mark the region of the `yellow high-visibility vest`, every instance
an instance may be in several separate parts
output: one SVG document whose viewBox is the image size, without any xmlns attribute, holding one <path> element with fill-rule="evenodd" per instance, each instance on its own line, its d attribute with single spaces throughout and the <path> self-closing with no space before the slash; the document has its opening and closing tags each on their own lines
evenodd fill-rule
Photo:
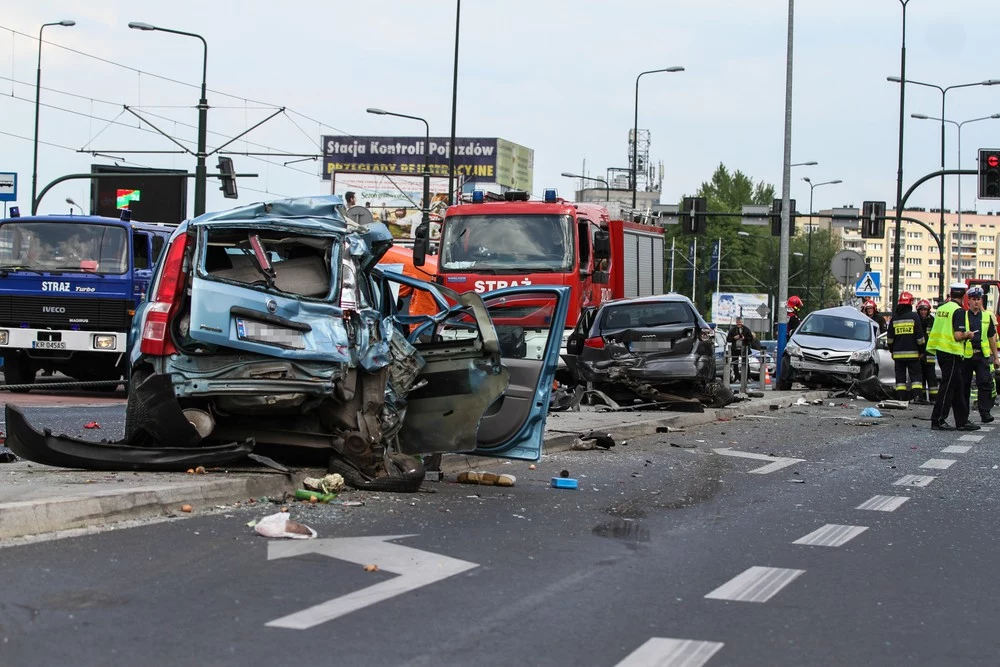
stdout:
<svg viewBox="0 0 1000 667">
<path fill-rule="evenodd" d="M 989 326 L 992 322 L 992 316 L 985 310 L 980 312 L 981 318 L 981 327 L 980 346 L 983 354 L 988 360 L 991 356 L 991 352 L 987 335 Z M 971 341 L 964 341 L 966 349 L 964 355 L 967 358 L 971 358 L 975 352 Z M 971 331 L 969 318 L 971 313 L 967 311 L 965 316 L 966 324 L 966 330 Z"/>
<path fill-rule="evenodd" d="M 953 301 L 948 301 L 937 309 L 933 326 L 928 338 L 927 352 L 944 352 L 960 357 L 965 356 L 966 348 L 965 341 L 960 342 L 954 340 L 954 332 L 952 324 L 952 317 L 955 311 L 960 309 L 959 304 Z M 971 356 L 971 347 L 968 355 Z"/>
</svg>

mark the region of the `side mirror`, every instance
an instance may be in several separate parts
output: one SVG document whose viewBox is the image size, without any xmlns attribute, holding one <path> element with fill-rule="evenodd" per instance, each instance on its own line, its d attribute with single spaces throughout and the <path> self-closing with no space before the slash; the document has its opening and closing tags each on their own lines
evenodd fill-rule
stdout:
<svg viewBox="0 0 1000 667">
<path fill-rule="evenodd" d="M 413 265 L 417 267 L 422 266 L 426 263 L 426 257 L 429 241 L 429 224 L 423 221 L 417 228 L 415 235 L 415 240 L 412 253 L 413 261 Z"/>
<path fill-rule="evenodd" d="M 610 235 L 608 231 L 604 230 L 597 230 L 594 235 L 594 256 L 596 260 L 610 259 L 611 255 L 610 240 Z"/>
<path fill-rule="evenodd" d="M 609 283 L 610 276 L 609 271 L 594 271 L 592 275 L 592 282 L 595 284 L 605 285 Z"/>
</svg>

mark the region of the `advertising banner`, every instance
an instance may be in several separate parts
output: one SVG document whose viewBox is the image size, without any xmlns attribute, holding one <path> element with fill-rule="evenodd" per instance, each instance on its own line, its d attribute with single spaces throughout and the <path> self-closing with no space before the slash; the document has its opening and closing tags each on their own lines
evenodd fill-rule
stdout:
<svg viewBox="0 0 1000 667">
<path fill-rule="evenodd" d="M 385 223 L 395 238 L 413 238 L 417 226 L 422 220 L 423 177 L 379 176 L 367 174 L 349 174 L 337 173 L 334 188 L 334 193 L 345 197 L 348 192 L 354 193 L 355 205 L 368 207 L 375 221 Z M 430 183 L 430 208 L 432 223 L 432 238 L 436 238 L 439 228 L 437 224 L 447 208 L 447 179 L 431 178 Z"/>
<path fill-rule="evenodd" d="M 448 178 L 449 173 L 450 137 L 414 137 L 324 135 L 322 139 L 323 153 L 323 180 L 330 180 L 333 173 L 398 175 L 419 177 L 423 174 L 425 149 L 431 176 Z M 455 176 L 467 182 L 497 183 L 511 188 L 530 189 L 533 166 L 533 151 L 508 141 L 495 138 L 456 138 L 455 165 Z"/>
<path fill-rule="evenodd" d="M 767 320 L 770 315 L 768 307 L 768 294 L 734 293 L 728 293 L 712 292 L 712 321 L 720 326 L 733 325 L 737 316 L 743 318 L 751 329 L 759 329 L 751 324 L 751 320 Z"/>
</svg>

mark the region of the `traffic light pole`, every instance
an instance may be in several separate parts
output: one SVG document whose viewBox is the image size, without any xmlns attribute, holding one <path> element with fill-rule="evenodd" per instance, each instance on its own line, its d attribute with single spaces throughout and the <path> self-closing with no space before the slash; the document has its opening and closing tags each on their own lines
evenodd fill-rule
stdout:
<svg viewBox="0 0 1000 667">
<path fill-rule="evenodd" d="M 901 214 L 910 195 L 921 185 L 929 180 L 950 175 L 960 176 L 965 175 L 978 175 L 978 170 L 953 169 L 955 170 L 941 170 L 927 174 L 914 182 L 900 199 L 898 209 L 895 213 L 895 227 L 893 247 L 893 281 L 891 299 L 890 303 L 894 304 L 898 301 L 899 288 L 900 256 Z M 944 265 L 939 268 L 944 272 Z M 938 241 L 943 244 L 944 238 Z M 939 295 L 943 302 L 943 294 Z M 959 256 L 959 262 L 961 262 L 961 256 Z"/>
</svg>

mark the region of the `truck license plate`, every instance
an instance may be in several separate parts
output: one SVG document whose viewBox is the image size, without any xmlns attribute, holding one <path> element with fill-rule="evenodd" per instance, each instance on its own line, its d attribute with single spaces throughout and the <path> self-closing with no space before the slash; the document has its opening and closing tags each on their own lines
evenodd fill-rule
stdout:
<svg viewBox="0 0 1000 667">
<path fill-rule="evenodd" d="M 37 349 L 66 349 L 66 341 L 33 341 L 33 347 Z"/>
</svg>

